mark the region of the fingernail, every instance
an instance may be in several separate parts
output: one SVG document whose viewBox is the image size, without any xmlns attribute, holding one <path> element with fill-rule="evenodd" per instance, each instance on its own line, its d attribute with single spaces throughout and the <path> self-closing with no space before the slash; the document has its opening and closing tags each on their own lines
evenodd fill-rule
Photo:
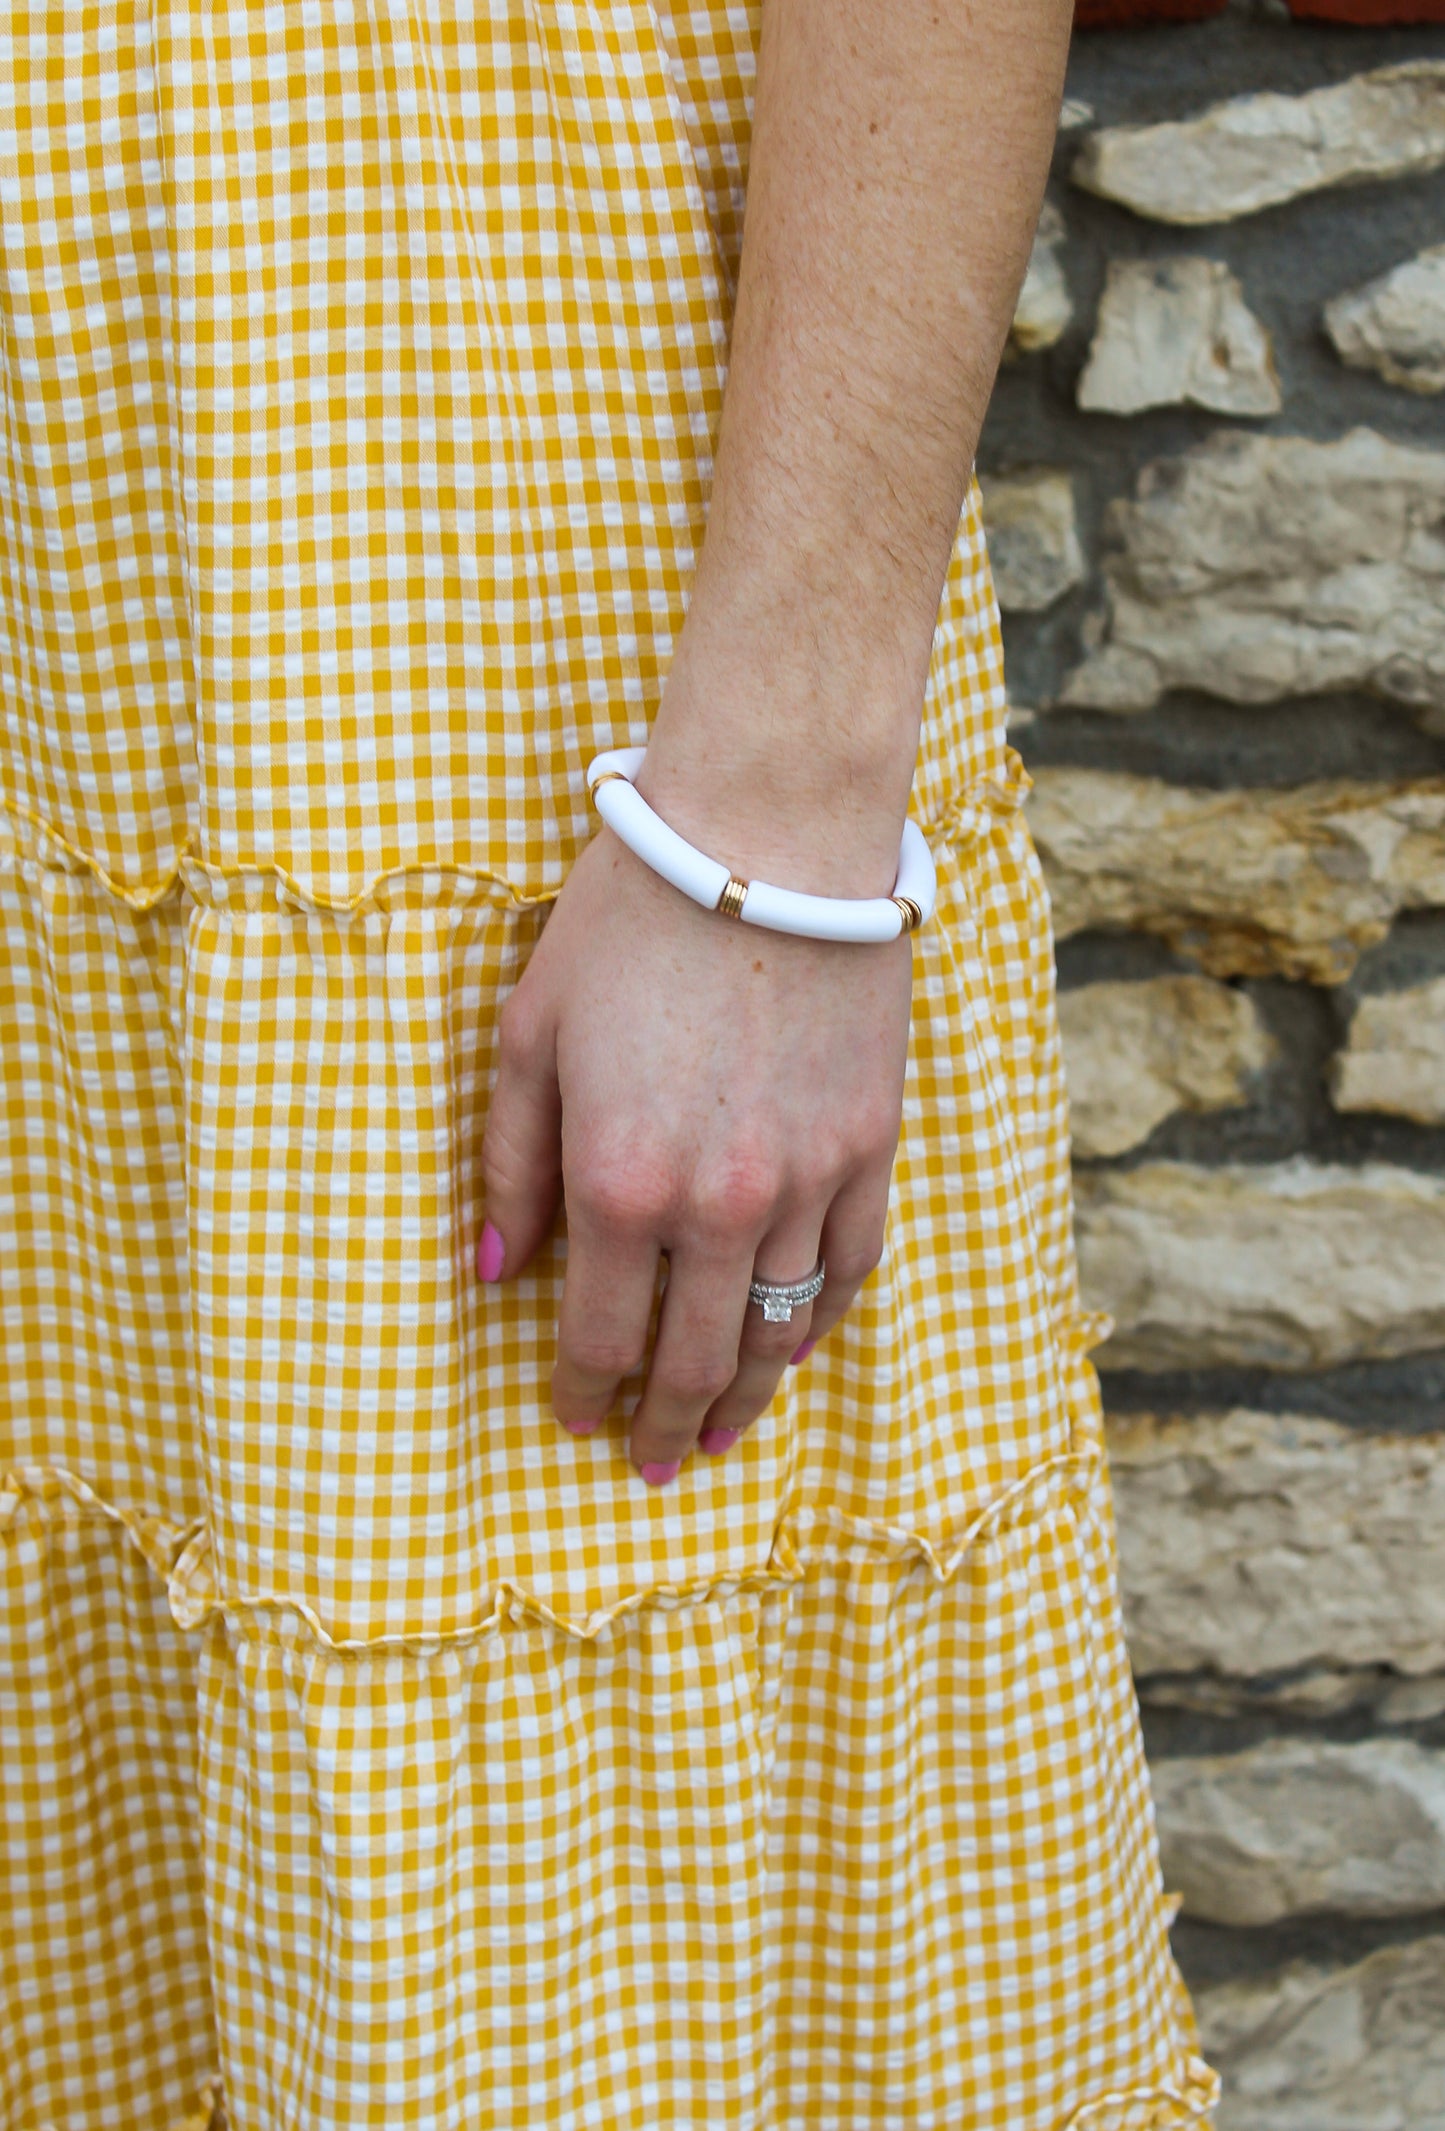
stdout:
<svg viewBox="0 0 1445 2131">
<path fill-rule="evenodd" d="M 790 1365 L 800 1364 L 813 1350 L 818 1342 L 817 1338 L 809 1338 L 802 1343 L 790 1357 Z"/>
<path fill-rule="evenodd" d="M 600 1420 L 587 1420 L 585 1421 L 562 1421 L 561 1425 L 572 1435 L 578 1437 L 586 1437 L 594 1433 L 601 1424 Z"/>
<path fill-rule="evenodd" d="M 720 1428 L 712 1428 L 702 1432 L 699 1438 L 699 1447 L 709 1455 L 721 1455 L 732 1449 L 741 1438 L 743 1431 Z"/>
<path fill-rule="evenodd" d="M 479 1277 L 483 1282 L 492 1283 L 500 1279 L 502 1270 L 505 1246 L 501 1233 L 488 1219 L 484 1224 L 479 1242 L 477 1260 Z"/>
<path fill-rule="evenodd" d="M 675 1479 L 681 1469 L 681 1459 L 665 1463 L 645 1463 L 639 1469 L 642 1477 L 650 1486 L 663 1486 Z"/>
</svg>

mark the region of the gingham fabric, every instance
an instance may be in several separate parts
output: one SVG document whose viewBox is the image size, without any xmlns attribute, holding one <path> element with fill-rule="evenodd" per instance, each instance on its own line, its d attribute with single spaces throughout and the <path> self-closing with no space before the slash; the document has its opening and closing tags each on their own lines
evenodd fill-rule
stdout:
<svg viewBox="0 0 1445 2131">
<path fill-rule="evenodd" d="M 1078 1304 L 1047 899 L 1020 805 L 1029 779 L 1005 741 L 1000 649 L 975 491 L 963 517 L 939 621 L 913 807 L 940 865 L 938 914 L 916 941 L 913 1039 L 885 1257 L 860 1298 L 737 1451 L 648 1490 L 622 1456 L 623 1419 L 577 1442 L 547 1409 L 565 1228 L 519 1281 L 484 1289 L 472 1273 L 497 1013 L 589 828 L 582 772 L 596 749 L 646 740 L 701 540 L 741 234 L 757 5 L 101 0 L 0 1 L 4 432 L 0 442 L 3 1166 L 4 1667 L 0 1679 L 0 2124 L 4 2131 L 243 2131 L 1169 2131 L 1205 2120 L 1215 2092 L 1175 1970 L 1117 1603 L 1091 1319 Z"/>
</svg>

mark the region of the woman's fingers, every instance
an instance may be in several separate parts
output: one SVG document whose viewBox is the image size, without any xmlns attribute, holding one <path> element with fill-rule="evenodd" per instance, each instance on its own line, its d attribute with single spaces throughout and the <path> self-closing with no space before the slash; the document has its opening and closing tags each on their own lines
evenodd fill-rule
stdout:
<svg viewBox="0 0 1445 2131">
<path fill-rule="evenodd" d="M 876 1159 L 849 1179 L 832 1201 L 823 1228 L 819 1251 L 826 1263 L 825 1286 L 814 1304 L 807 1334 L 801 1343 L 810 1351 L 850 1309 L 863 1283 L 880 1262 L 884 1248 L 893 1158 L 891 1150 L 886 1160 Z"/>
<path fill-rule="evenodd" d="M 772 1402 L 782 1376 L 800 1342 L 808 1338 L 814 1305 L 794 1305 L 789 1321 L 768 1321 L 761 1306 L 749 1301 L 744 1318 L 735 1375 L 725 1391 L 708 1409 L 698 1439 L 699 1447 L 711 1455 L 723 1455 Z M 782 1284 L 804 1280 L 817 1264 L 822 1216 L 816 1211 L 809 1217 L 794 1217 L 777 1225 L 760 1243 L 748 1277 Z"/>
<path fill-rule="evenodd" d="M 608 1414 L 623 1380 L 639 1367 L 644 1359 L 660 1252 L 648 1231 L 601 1224 L 580 1209 L 569 1208 L 567 1263 L 559 1318 L 557 1358 L 552 1379 L 553 1408 L 560 1423 L 576 1435 L 590 1434 Z"/>
<path fill-rule="evenodd" d="M 477 1271 L 483 1282 L 512 1277 L 523 1268 L 552 1229 L 561 1192 L 562 1164 L 561 1133 L 562 1109 L 556 1073 L 555 1046 L 550 1029 L 538 1023 L 521 991 L 514 991 L 501 1013 L 498 1029 L 499 1062 L 497 1080 L 490 1099 L 481 1152 L 486 1217 L 477 1248 Z"/>
<path fill-rule="evenodd" d="M 706 1413 L 736 1376 L 754 1249 L 752 1239 L 727 1248 L 696 1238 L 673 1248 L 648 1380 L 630 1427 L 630 1454 L 633 1465 L 651 1485 L 667 1485 L 694 1446 Z"/>
<path fill-rule="evenodd" d="M 824 1288 L 814 1304 L 794 1309 L 789 1324 L 768 1324 L 757 1305 L 749 1305 L 735 1379 L 709 1409 L 699 1436 L 699 1448 L 712 1455 L 724 1455 L 771 1404 L 785 1369 L 796 1358 L 801 1361 L 852 1305 L 861 1286 L 880 1261 L 883 1249 L 893 1159 L 891 1150 L 856 1173 L 835 1195 L 820 1228 L 790 1223 L 771 1234 L 758 1252 L 756 1277 L 778 1281 L 802 1279 L 821 1255 L 827 1267 Z"/>
</svg>

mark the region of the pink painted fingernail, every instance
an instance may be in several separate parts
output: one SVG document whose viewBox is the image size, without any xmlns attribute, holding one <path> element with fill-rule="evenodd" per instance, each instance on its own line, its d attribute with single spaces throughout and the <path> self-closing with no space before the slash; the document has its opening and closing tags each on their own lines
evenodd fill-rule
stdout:
<svg viewBox="0 0 1445 2131">
<path fill-rule="evenodd" d="M 720 1428 L 714 1428 L 703 1431 L 699 1438 L 699 1447 L 708 1454 L 714 1456 L 721 1455 L 732 1449 L 741 1438 L 743 1431 Z"/>
<path fill-rule="evenodd" d="M 483 1282 L 494 1283 L 500 1279 L 503 1265 L 505 1246 L 499 1230 L 488 1219 L 484 1224 L 479 1242 L 477 1260 L 479 1277 Z"/>
<path fill-rule="evenodd" d="M 642 1477 L 650 1486 L 663 1486 L 675 1479 L 681 1469 L 682 1460 L 678 1459 L 670 1462 L 662 1463 L 645 1463 L 639 1468 Z"/>
<path fill-rule="evenodd" d="M 587 1420 L 585 1421 L 562 1421 L 561 1425 L 572 1435 L 578 1437 L 587 1437 L 594 1433 L 601 1424 L 600 1420 Z"/>
<path fill-rule="evenodd" d="M 817 1337 L 805 1340 L 790 1357 L 790 1365 L 800 1364 L 813 1350 L 818 1343 Z"/>
</svg>

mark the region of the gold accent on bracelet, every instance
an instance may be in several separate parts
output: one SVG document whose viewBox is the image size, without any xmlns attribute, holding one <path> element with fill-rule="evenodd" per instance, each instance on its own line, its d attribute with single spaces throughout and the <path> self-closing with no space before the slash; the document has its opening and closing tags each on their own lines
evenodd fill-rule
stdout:
<svg viewBox="0 0 1445 2131">
<path fill-rule="evenodd" d="M 730 876 L 715 907 L 719 913 L 731 919 L 740 920 L 743 902 L 750 884 L 737 876 Z"/>
<path fill-rule="evenodd" d="M 910 898 L 902 896 L 893 896 L 893 900 L 902 913 L 904 921 L 902 929 L 903 933 L 912 933 L 919 929 L 923 921 L 923 914 L 920 905 Z"/>
<path fill-rule="evenodd" d="M 607 771 L 594 780 L 589 788 L 589 796 L 594 797 L 601 785 L 609 781 L 617 780 L 627 782 L 632 782 L 620 771 Z"/>
</svg>

